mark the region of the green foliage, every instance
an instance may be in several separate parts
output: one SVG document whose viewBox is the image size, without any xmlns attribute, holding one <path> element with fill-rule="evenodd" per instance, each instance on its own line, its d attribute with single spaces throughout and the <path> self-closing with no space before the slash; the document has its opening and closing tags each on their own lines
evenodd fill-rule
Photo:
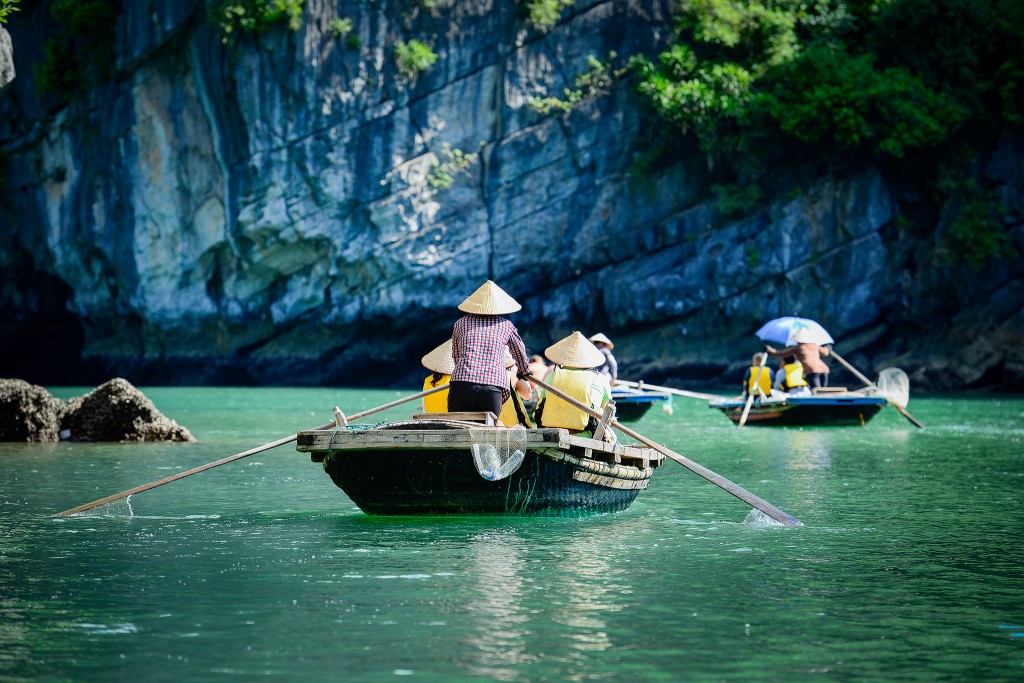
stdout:
<svg viewBox="0 0 1024 683">
<path fill-rule="evenodd" d="M 732 184 L 725 185 L 719 184 L 713 186 L 712 191 L 715 196 L 718 209 L 723 218 L 735 218 L 746 214 L 758 206 L 764 200 L 764 192 L 756 183 L 743 186 Z"/>
<path fill-rule="evenodd" d="M 963 170 L 948 166 L 940 173 L 938 188 L 945 197 L 947 214 L 953 218 L 937 246 L 938 252 L 944 262 L 950 265 L 965 264 L 974 272 L 981 272 L 993 261 L 1010 260 L 1018 257 L 1018 251 L 1012 236 L 1005 226 L 1005 209 L 1000 203 L 994 189 L 981 187 L 975 180 L 965 179 Z"/>
<path fill-rule="evenodd" d="M 346 18 L 336 18 L 331 20 L 328 27 L 332 36 L 336 38 L 341 38 L 349 34 L 353 28 L 353 22 L 351 18 L 344 17 Z"/>
<path fill-rule="evenodd" d="M 965 266 L 979 270 L 994 259 L 1015 258 L 1015 249 L 998 212 L 999 200 L 992 192 L 964 188 L 971 161 L 958 162 L 942 177 L 939 170 L 950 160 L 972 157 L 971 150 L 990 149 L 1002 132 L 1024 125 L 1024 4 L 1016 0 L 682 0 L 674 42 L 658 56 L 634 58 L 640 93 L 679 139 L 693 137 L 713 162 L 719 208 L 725 216 L 742 214 L 758 202 L 756 185 L 771 180 L 769 172 L 806 161 L 838 168 L 849 161 L 876 159 L 929 190 L 951 219 L 938 250 Z"/>
<path fill-rule="evenodd" d="M 21 0 L 0 0 L 0 23 L 6 23 L 8 20 L 8 16 L 12 13 L 20 10 L 16 6 Z"/>
<path fill-rule="evenodd" d="M 530 109 L 543 115 L 554 113 L 568 114 L 584 101 L 607 94 L 616 81 L 626 73 L 628 68 L 614 69 L 612 64 L 617 55 L 611 51 L 607 62 L 603 62 L 592 56 L 588 58 L 590 69 L 579 76 L 574 80 L 574 89 L 564 88 L 564 100 L 553 96 L 543 97 L 529 97 L 526 104 Z"/>
<path fill-rule="evenodd" d="M 815 44 L 796 59 L 782 66 L 765 79 L 763 90 L 756 98 L 757 107 L 768 114 L 782 130 L 804 143 L 819 145 L 826 151 L 865 150 L 874 155 L 902 158 L 908 150 L 936 146 L 944 141 L 952 129 L 964 120 L 967 112 L 952 97 L 932 89 L 905 67 L 877 68 L 873 54 L 851 55 L 841 46 Z"/>
<path fill-rule="evenodd" d="M 785 156 L 802 149 L 807 157 L 830 158 L 850 154 L 897 160 L 913 152 L 957 143 L 954 138 L 983 139 L 1003 124 L 1024 124 L 1024 56 L 1019 48 L 1024 31 L 1024 3 L 1010 0 L 686 0 L 681 3 L 674 44 L 655 58 L 636 58 L 639 90 L 663 119 L 684 134 L 694 133 L 701 147 L 728 162 L 767 169 L 773 156 Z"/>
<path fill-rule="evenodd" d="M 222 42 L 227 43 L 236 35 L 242 33 L 260 33 L 277 24 L 285 22 L 290 30 L 297 31 L 301 28 L 303 7 L 305 0 L 225 0 L 213 12 L 213 17 L 223 34 Z"/>
<path fill-rule="evenodd" d="M 442 144 L 442 154 L 444 161 L 435 166 L 427 176 L 427 180 L 431 187 L 437 190 L 448 189 L 454 182 L 456 174 L 470 175 L 470 168 L 478 162 L 479 155 L 475 153 L 466 153 L 457 148 L 453 148 L 447 143 Z"/>
<path fill-rule="evenodd" d="M 438 57 L 427 45 L 420 41 L 414 39 L 407 42 L 399 41 L 395 47 L 395 59 L 400 73 L 406 77 L 412 79 L 435 63 Z"/>
<path fill-rule="evenodd" d="M 545 33 L 553 29 L 561 17 L 563 10 L 573 5 L 575 0 L 529 0 L 526 5 L 528 23 L 538 30 Z"/>
<path fill-rule="evenodd" d="M 49 11 L 54 21 L 54 28 L 43 44 L 44 59 L 34 66 L 35 80 L 40 91 L 54 94 L 66 101 L 76 92 L 98 85 L 111 77 L 115 63 L 115 28 L 118 4 L 116 0 L 54 0 L 50 5 Z"/>
</svg>

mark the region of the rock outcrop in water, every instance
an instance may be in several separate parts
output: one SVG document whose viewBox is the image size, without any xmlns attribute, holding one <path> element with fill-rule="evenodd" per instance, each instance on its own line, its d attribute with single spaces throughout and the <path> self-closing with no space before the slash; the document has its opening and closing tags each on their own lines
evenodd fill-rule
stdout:
<svg viewBox="0 0 1024 683">
<path fill-rule="evenodd" d="M 45 388 L 17 379 L 0 379 L 0 441 L 8 442 L 30 441 L 49 442 L 57 442 L 60 429 L 60 422 L 67 409 L 65 402 L 52 396 Z"/>
<path fill-rule="evenodd" d="M 101 385 L 84 396 L 68 399 L 67 411 L 61 423 L 62 429 L 70 430 L 70 439 L 76 441 L 175 441 L 192 442 L 196 440 L 187 429 L 160 413 L 152 402 L 140 391 L 123 378 L 115 378 Z"/>
<path fill-rule="evenodd" d="M 54 397 L 43 388 L 18 379 L 0 379 L 0 441 L 28 441 L 55 442 L 60 438 L 73 441 L 170 441 L 191 442 L 196 441 L 189 430 L 163 415 L 143 393 L 122 378 L 115 378 L 103 384 L 87 394 L 63 401 Z"/>
<path fill-rule="evenodd" d="M 657 122 L 626 81 L 581 99 L 566 115 L 539 113 L 529 98 L 563 94 L 597 57 L 621 64 L 632 54 L 656 51 L 671 35 L 673 2 L 666 0 L 577 0 L 549 34 L 529 27 L 518 3 L 469 0 L 348 2 L 306 1 L 298 32 L 278 25 L 227 44 L 200 0 L 120 3 L 112 79 L 65 104 L 36 88 L 31 68 L 44 54 L 46 3 L 38 3 L 11 20 L 19 76 L 0 97 L 0 303 L 0 371 L 51 382 L 92 381 L 115 374 L 150 383 L 377 384 L 413 380 L 421 372 L 417 359 L 449 335 L 458 303 L 489 277 L 525 304 L 515 319 L 532 351 L 577 329 L 612 336 L 624 376 L 689 384 L 736 376 L 759 344 L 752 334 L 766 319 L 795 313 L 820 320 L 839 341 L 838 349 L 865 372 L 895 364 L 909 372 L 916 388 L 1024 387 L 1024 260 L 1009 258 L 974 273 L 964 268 L 948 245 L 954 210 L 919 210 L 930 201 L 917 186 L 870 164 L 813 178 L 795 175 L 753 211 L 739 217 L 726 213 L 712 191 L 707 157 L 695 150 L 674 152 L 655 170 L 639 171 L 660 145 Z M 1024 250 L 1024 141 L 1011 135 L 976 160 L 975 176 L 999 201 L 1011 246 Z M 412 39 L 424 40 L 439 59 L 412 76 L 396 63 L 396 45 Z M 350 36 L 340 38 L 332 27 L 339 18 L 352 19 Z M 934 216 L 923 228 L 906 221 L 907 214 Z"/>
</svg>

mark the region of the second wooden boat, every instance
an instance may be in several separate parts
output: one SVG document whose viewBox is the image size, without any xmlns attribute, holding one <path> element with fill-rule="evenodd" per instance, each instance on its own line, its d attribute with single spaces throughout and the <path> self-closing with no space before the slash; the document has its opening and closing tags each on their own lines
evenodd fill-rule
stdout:
<svg viewBox="0 0 1024 683">
<path fill-rule="evenodd" d="M 859 392 L 835 391 L 816 395 L 802 396 L 773 395 L 765 399 L 757 398 L 753 402 L 745 424 L 755 426 L 864 426 L 888 403 L 884 397 Z M 720 410 L 734 423 L 738 423 L 741 418 L 746 399 L 742 397 L 708 402 L 710 408 Z"/>
<path fill-rule="evenodd" d="M 361 510 L 372 515 L 440 515 L 491 514 L 576 516 L 625 510 L 648 485 L 655 468 L 663 462 L 664 456 L 654 449 L 628 446 L 570 434 L 566 429 L 521 429 L 515 437 L 509 428 L 493 425 L 493 416 L 469 420 L 467 414 L 433 413 L 413 416 L 411 420 L 380 425 L 372 428 L 342 427 L 334 429 L 301 431 L 297 437 L 297 449 L 310 455 Z M 474 461 L 474 448 L 494 448 L 496 452 L 515 447 L 522 451 L 520 466 L 504 479 L 488 480 Z"/>
</svg>

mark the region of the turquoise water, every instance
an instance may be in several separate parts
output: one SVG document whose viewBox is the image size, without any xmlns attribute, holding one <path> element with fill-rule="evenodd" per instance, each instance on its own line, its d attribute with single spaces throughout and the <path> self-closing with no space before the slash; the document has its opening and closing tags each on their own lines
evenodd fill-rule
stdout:
<svg viewBox="0 0 1024 683">
<path fill-rule="evenodd" d="M 161 410 L 194 431 L 197 444 L 0 444 L 0 681 L 404 680 L 459 681 L 665 680 L 1014 681 L 1024 680 L 1024 447 L 1024 398 L 915 397 L 908 410 L 928 426 L 921 432 L 888 408 L 865 428 L 738 429 L 700 400 L 676 399 L 674 416 L 655 410 L 634 426 L 803 520 L 806 528 L 781 528 L 748 520 L 748 506 L 670 461 L 656 472 L 650 488 L 624 513 L 580 519 L 480 518 L 369 518 L 358 511 L 316 464 L 287 445 L 163 486 L 87 516 L 52 520 L 50 514 L 328 422 L 335 403 L 349 414 L 413 392 L 310 389 L 144 388 Z M 382 416 L 397 419 L 410 411 L 398 408 Z"/>
</svg>

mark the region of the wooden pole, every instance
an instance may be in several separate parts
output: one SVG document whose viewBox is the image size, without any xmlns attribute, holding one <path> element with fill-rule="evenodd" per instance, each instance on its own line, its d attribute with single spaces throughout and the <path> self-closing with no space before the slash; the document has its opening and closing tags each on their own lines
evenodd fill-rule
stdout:
<svg viewBox="0 0 1024 683">
<path fill-rule="evenodd" d="M 657 450 L 686 468 L 785 525 L 790 526 L 804 526 L 799 520 L 734 483 L 684 456 L 656 443 L 613 419 L 611 425 L 625 434 Z M 594 417 L 600 419 L 602 414 L 543 381 L 532 377 L 532 381 L 556 396 Z"/>
<path fill-rule="evenodd" d="M 837 359 L 842 365 L 859 379 L 867 386 L 873 389 L 881 395 L 882 394 L 877 385 L 857 370 L 844 359 L 832 348 L 829 354 Z M 887 402 L 891 405 L 909 421 L 920 429 L 924 429 L 924 425 L 906 411 L 905 408 L 892 401 L 886 397 Z"/>
<path fill-rule="evenodd" d="M 676 389 L 662 386 L 619 379 L 616 383 L 627 387 L 641 389 L 648 389 L 652 391 L 668 393 L 680 396 L 705 400 L 717 400 L 725 398 L 721 396 L 697 392 Z"/>
<path fill-rule="evenodd" d="M 295 441 L 298 434 L 282 438 L 255 448 L 152 482 L 145 484 L 51 515 L 51 517 L 60 517 L 69 516 L 155 488 L 204 471 Z M 349 422 L 440 391 L 447 388 L 449 384 L 446 384 L 373 408 L 360 412 L 348 417 Z M 336 420 L 314 428 L 319 430 L 326 429 L 336 425 Z"/>
<path fill-rule="evenodd" d="M 738 428 L 742 428 L 746 421 L 755 396 L 753 388 L 748 387 L 748 397 L 741 415 L 741 417 L 737 425 Z M 762 352 L 762 356 L 757 376 L 754 383 L 755 387 L 759 387 L 759 381 L 764 369 L 768 356 L 767 352 Z"/>
</svg>

